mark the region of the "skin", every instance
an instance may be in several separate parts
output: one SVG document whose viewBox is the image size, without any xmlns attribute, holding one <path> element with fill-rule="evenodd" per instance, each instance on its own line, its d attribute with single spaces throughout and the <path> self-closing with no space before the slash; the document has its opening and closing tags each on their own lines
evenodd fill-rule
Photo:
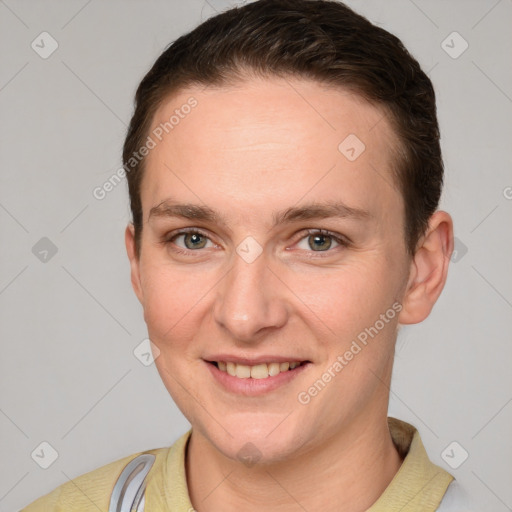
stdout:
<svg viewBox="0 0 512 512">
<path fill-rule="evenodd" d="M 193 95 L 199 104 L 148 154 L 141 192 L 144 219 L 140 259 L 136 256 L 132 224 L 125 232 L 133 289 L 142 304 L 150 338 L 161 352 L 155 362 L 166 388 L 193 428 L 186 456 L 186 475 L 192 504 L 197 511 L 282 510 L 364 511 L 373 504 L 387 487 L 402 462 L 393 444 L 386 421 L 395 342 L 399 325 L 420 322 L 428 316 L 444 285 L 453 244 L 452 219 L 446 212 L 436 211 L 412 259 L 405 248 L 403 200 L 392 179 L 391 170 L 395 134 L 382 111 L 351 93 L 302 79 L 252 79 L 219 88 L 189 88 L 170 97 L 156 113 L 153 126 L 165 121 Z M 313 363 L 297 377 L 279 389 L 257 397 L 231 393 L 223 389 L 210 374 L 203 358 L 220 352 L 249 357 L 265 354 L 284 355 Z M 371 326 L 397 301 L 403 309 L 305 406 L 296 397 L 311 386 L 364 329 Z M 368 219 L 342 218 L 300 220 L 272 227 L 272 212 L 312 202 L 321 203 L 334 200 L 368 211 Z M 150 210 L 171 196 L 175 201 L 210 207 L 223 216 L 227 224 L 149 215 Z M 355 134 L 367 147 L 355 161 L 349 161 L 337 148 L 348 134 Z M 263 248 L 258 258 L 248 264 L 235 249 L 249 235 Z M 249 441 L 257 447 L 261 457 L 256 465 L 248 466 L 238 458 L 239 450 Z M 346 248 L 328 236 L 318 242 L 304 229 L 325 229 L 350 239 Z M 185 227 L 199 228 L 206 235 L 195 240 L 183 235 L 165 243 L 161 242 Z"/>
</svg>

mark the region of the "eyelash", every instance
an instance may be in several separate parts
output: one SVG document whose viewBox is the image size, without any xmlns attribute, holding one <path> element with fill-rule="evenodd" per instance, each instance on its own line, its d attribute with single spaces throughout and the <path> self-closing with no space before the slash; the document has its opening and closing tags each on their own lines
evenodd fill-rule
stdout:
<svg viewBox="0 0 512 512">
<path fill-rule="evenodd" d="M 335 233 L 322 229 L 307 229 L 302 232 L 302 236 L 298 238 L 297 243 L 299 242 L 308 236 L 315 235 L 321 235 L 330 237 L 343 248 L 347 248 L 350 244 L 349 240 Z M 164 237 L 161 242 L 163 245 L 168 246 L 173 245 L 173 241 L 179 236 L 189 234 L 197 234 L 203 236 L 211 241 L 209 235 L 197 228 L 184 228 L 177 232 L 172 232 Z M 175 246 L 171 249 L 176 253 L 188 256 L 195 252 L 200 252 L 200 250 L 186 250 Z M 320 257 L 320 258 L 329 256 L 334 251 L 329 249 L 325 251 L 308 251 L 315 254 L 320 253 L 319 256 L 312 256 L 315 257 Z M 325 255 L 321 255 L 323 253 L 328 253 Z"/>
</svg>

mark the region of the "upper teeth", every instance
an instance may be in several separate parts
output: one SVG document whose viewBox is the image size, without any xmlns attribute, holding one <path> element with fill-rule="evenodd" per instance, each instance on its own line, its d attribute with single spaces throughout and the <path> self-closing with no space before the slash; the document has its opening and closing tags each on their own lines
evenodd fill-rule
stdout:
<svg viewBox="0 0 512 512">
<path fill-rule="evenodd" d="M 276 362 L 259 364 L 252 366 L 228 362 L 219 361 L 217 364 L 220 370 L 226 372 L 230 375 L 240 378 L 247 378 L 251 377 L 257 379 L 262 379 L 277 375 L 278 374 L 295 368 L 300 365 L 300 362 L 286 362 L 280 363 Z"/>
</svg>

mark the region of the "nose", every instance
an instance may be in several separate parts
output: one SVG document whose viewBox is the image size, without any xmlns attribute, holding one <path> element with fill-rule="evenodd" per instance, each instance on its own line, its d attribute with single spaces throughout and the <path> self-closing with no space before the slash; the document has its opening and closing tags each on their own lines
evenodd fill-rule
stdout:
<svg viewBox="0 0 512 512">
<path fill-rule="evenodd" d="M 214 318 L 218 325 L 229 332 L 230 338 L 246 344 L 254 343 L 273 330 L 281 328 L 286 324 L 289 314 L 289 306 L 286 299 L 286 287 L 269 266 L 264 253 L 254 261 L 249 263 L 239 256 L 234 254 L 234 261 L 231 268 L 219 284 L 214 307 Z"/>
</svg>

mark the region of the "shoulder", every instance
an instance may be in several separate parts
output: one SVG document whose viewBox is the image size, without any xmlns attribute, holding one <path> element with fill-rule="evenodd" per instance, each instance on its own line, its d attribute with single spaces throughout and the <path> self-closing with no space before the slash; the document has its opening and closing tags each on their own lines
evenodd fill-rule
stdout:
<svg viewBox="0 0 512 512">
<path fill-rule="evenodd" d="M 135 453 L 117 460 L 101 467 L 79 476 L 59 486 L 49 493 L 41 497 L 24 508 L 19 512 L 70 512 L 74 511 L 87 512 L 96 512 L 100 510 L 108 510 L 113 488 L 121 473 L 132 460 L 143 454 L 153 454 L 159 463 L 166 458 L 170 448 L 164 447 Z"/>
<path fill-rule="evenodd" d="M 475 508 L 472 508 L 470 496 L 458 480 L 453 480 L 449 486 L 439 506 L 436 510 L 436 512 L 473 512 Z"/>
</svg>

